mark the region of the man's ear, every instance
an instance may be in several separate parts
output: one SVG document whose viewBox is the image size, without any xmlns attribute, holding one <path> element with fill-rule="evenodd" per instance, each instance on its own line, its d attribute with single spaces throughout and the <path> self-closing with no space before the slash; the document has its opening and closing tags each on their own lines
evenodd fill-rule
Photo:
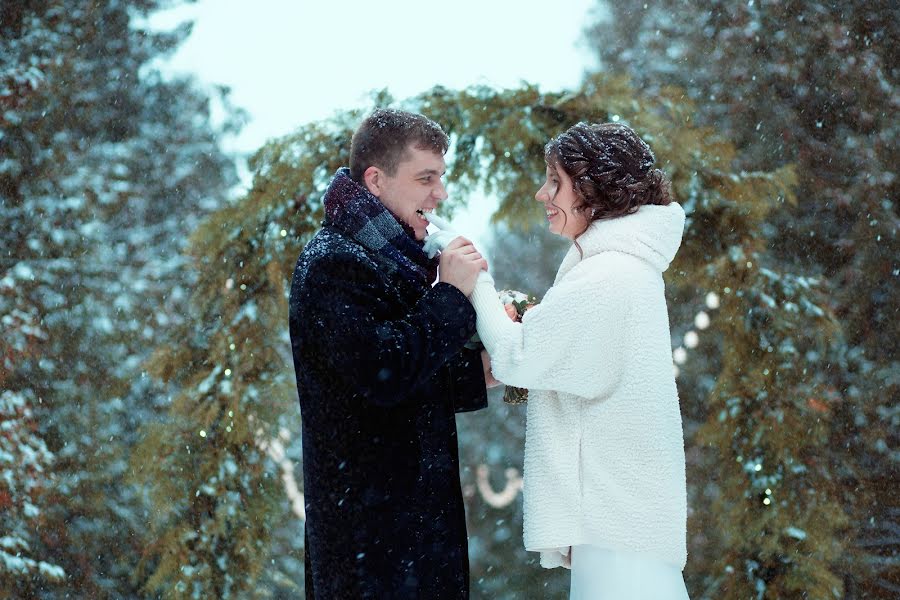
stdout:
<svg viewBox="0 0 900 600">
<path fill-rule="evenodd" d="M 373 195 L 380 198 L 383 189 L 384 181 L 384 174 L 377 166 L 370 166 L 364 171 L 363 180 L 366 187 Z"/>
</svg>

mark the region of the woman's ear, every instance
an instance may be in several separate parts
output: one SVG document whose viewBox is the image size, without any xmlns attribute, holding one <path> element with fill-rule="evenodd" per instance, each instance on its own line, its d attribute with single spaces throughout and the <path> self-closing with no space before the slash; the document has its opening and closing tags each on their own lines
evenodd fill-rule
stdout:
<svg viewBox="0 0 900 600">
<path fill-rule="evenodd" d="M 366 188 L 375 196 L 380 198 L 384 182 L 384 175 L 378 167 L 374 166 L 370 166 L 364 171 L 363 178 Z"/>
</svg>

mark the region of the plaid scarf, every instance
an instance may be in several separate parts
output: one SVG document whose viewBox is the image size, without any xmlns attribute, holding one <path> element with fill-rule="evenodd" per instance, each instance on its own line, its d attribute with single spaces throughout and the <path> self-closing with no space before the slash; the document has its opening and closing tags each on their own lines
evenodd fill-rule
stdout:
<svg viewBox="0 0 900 600">
<path fill-rule="evenodd" d="M 337 171 L 323 198 L 326 216 L 324 225 L 337 228 L 369 250 L 388 260 L 382 261 L 390 271 L 399 271 L 403 277 L 418 285 L 431 286 L 437 275 L 438 258 L 429 259 L 423 250 L 423 242 L 416 241 L 413 229 L 403 224 L 366 188 L 350 178 L 349 169 L 345 167 Z"/>
</svg>

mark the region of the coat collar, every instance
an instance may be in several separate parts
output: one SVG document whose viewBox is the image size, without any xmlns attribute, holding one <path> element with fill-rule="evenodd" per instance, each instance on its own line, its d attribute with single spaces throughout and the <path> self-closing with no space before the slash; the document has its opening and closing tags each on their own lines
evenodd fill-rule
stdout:
<svg viewBox="0 0 900 600">
<path fill-rule="evenodd" d="M 648 205 L 642 206 L 633 214 L 607 220 L 594 221 L 582 235 L 577 238 L 577 245 L 573 243 L 560 266 L 554 284 L 559 282 L 564 276 L 581 261 L 603 252 L 615 251 L 633 255 L 649 263 L 661 273 L 665 271 L 674 257 L 681 243 L 685 220 L 685 214 L 680 205 L 673 202 L 666 206 Z"/>
</svg>

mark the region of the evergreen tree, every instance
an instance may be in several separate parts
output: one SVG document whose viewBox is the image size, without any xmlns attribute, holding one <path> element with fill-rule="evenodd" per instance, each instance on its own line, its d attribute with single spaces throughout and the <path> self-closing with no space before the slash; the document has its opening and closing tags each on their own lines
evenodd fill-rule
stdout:
<svg viewBox="0 0 900 600">
<path fill-rule="evenodd" d="M 286 324 L 286 289 L 296 256 L 321 222 L 321 196 L 335 168 L 346 163 L 350 135 L 362 113 L 346 113 L 270 143 L 253 158 L 254 186 L 243 200 L 222 208 L 235 175 L 217 143 L 239 120 L 219 130 L 209 124 L 209 98 L 186 80 L 163 81 L 150 65 L 185 39 L 186 27 L 165 35 L 142 31 L 134 20 L 167 4 L 161 0 L 94 0 L 80 4 L 8 0 L 0 14 L 0 524 L 0 587 L 16 597 L 55 597 L 64 589 L 83 596 L 245 597 L 298 592 L 299 530 L 272 458 L 282 443 L 298 462 L 297 409 Z M 897 8 L 888 3 L 717 2 L 629 2 L 609 6 L 614 19 L 589 33 L 604 62 L 631 74 L 638 87 L 621 78 L 596 75 L 572 92 L 543 94 L 533 87 L 455 91 L 438 88 L 404 104 L 444 124 L 452 138 L 449 210 L 477 190 L 499 195 L 497 248 L 509 248 L 492 262 L 498 281 L 541 296 L 556 266 L 541 242 L 522 247 L 520 230 L 543 219 L 532 197 L 543 172 L 543 143 L 578 120 L 626 122 L 651 143 L 689 217 L 684 244 L 666 279 L 677 339 L 708 292 L 716 292 L 722 304 L 678 382 L 686 420 L 689 462 L 689 590 L 705 598 L 891 597 L 898 571 L 894 484 L 898 428 L 896 359 L 897 153 Z M 507 466 L 521 467 L 524 411 L 497 403 L 488 413 L 462 416 L 461 447 L 472 548 L 473 589 L 500 599 L 564 593 L 564 573 L 545 573 L 520 546 L 521 503 L 492 507 L 478 491 L 477 463 L 489 464 L 496 489 Z M 395 103 L 382 93 L 375 105 Z"/>
<path fill-rule="evenodd" d="M 199 277 L 191 297 L 191 317 L 154 355 L 148 371 L 180 388 L 167 421 L 148 429 L 132 463 L 139 482 L 152 488 L 156 508 L 153 529 L 155 539 L 141 573 L 145 592 L 175 597 L 244 598 L 260 587 L 290 590 L 282 571 L 262 568 L 277 560 L 272 544 L 275 527 L 294 517 L 283 506 L 284 489 L 274 477 L 276 471 L 266 453 L 271 440 L 298 430 L 296 388 L 286 322 L 288 281 L 302 246 L 311 238 L 323 216 L 321 198 L 334 172 L 347 161 L 351 129 L 345 123 L 333 122 L 301 130 L 292 136 L 269 143 L 249 163 L 255 174 L 251 190 L 240 203 L 217 212 L 192 235 L 190 251 Z"/>
<path fill-rule="evenodd" d="M 34 425 L 32 447 L 39 448 L 41 439 L 54 458 L 49 471 L 45 454 L 38 454 L 53 485 L 41 487 L 40 519 L 28 543 L 33 555 L 66 571 L 63 587 L 90 596 L 131 593 L 130 577 L 145 543 L 145 498 L 139 489 L 124 485 L 128 458 L 141 423 L 155 420 L 167 394 L 142 373 L 142 364 L 162 331 L 183 319 L 183 306 L 191 280 L 180 251 L 185 236 L 210 209 L 218 205 L 235 179 L 231 162 L 218 148 L 218 130 L 209 124 L 209 98 L 187 81 L 163 81 L 149 63 L 181 42 L 188 30 L 153 35 L 134 26 L 135 20 L 161 7 L 157 0 L 97 1 L 82 3 L 11 1 L 0 12 L 0 102 L 3 108 L 0 142 L 0 258 L 5 285 L 0 304 L 4 333 L 27 330 L 16 321 L 23 313 L 30 321 L 38 347 L 6 356 L 1 377 L 4 398 L 26 403 L 12 422 Z M 50 577 L 18 580 L 22 596 L 54 596 L 55 569 Z"/>
<path fill-rule="evenodd" d="M 543 219 L 533 198 L 543 172 L 543 143 L 578 120 L 627 122 L 651 143 L 689 217 L 684 245 L 667 277 L 672 294 L 699 302 L 711 290 L 722 295 L 722 310 L 710 330 L 723 358 L 709 402 L 713 420 L 691 443 L 719 451 L 723 461 L 714 483 L 695 473 L 690 484 L 720 501 L 695 511 L 690 531 L 722 531 L 707 543 L 722 565 L 692 578 L 692 586 L 714 585 L 717 597 L 743 598 L 765 580 L 771 592 L 798 597 L 806 591 L 840 590 L 832 568 L 842 549 L 843 513 L 827 466 L 815 460 L 826 441 L 831 414 L 812 401 L 825 393 L 816 365 L 804 370 L 796 358 L 817 355 L 822 365 L 833 356 L 833 320 L 814 281 L 789 273 L 758 233 L 770 215 L 795 202 L 796 175 L 789 167 L 770 172 L 732 172 L 735 147 L 711 130 L 694 124 L 695 107 L 676 89 L 640 95 L 624 79 L 599 75 L 574 92 L 545 94 L 530 86 L 501 92 L 479 87 L 459 92 L 438 88 L 403 105 L 438 120 L 451 135 L 454 151 L 449 157 L 450 195 L 460 203 L 474 189 L 485 189 L 501 199 L 496 221 L 515 228 Z M 309 127 L 266 146 L 255 158 L 255 186 L 245 199 L 213 217 L 195 236 L 192 252 L 202 276 L 191 303 L 204 328 L 177 336 L 178 345 L 160 353 L 153 371 L 182 381 L 185 397 L 174 406 L 181 427 L 153 434 L 143 456 L 165 456 L 146 473 L 147 481 L 164 482 L 166 510 L 153 586 L 183 580 L 185 593 L 248 589 L 252 580 L 223 582 L 222 574 L 243 551 L 242 573 L 257 574 L 266 555 L 225 534 L 252 523 L 259 535 L 270 535 L 274 515 L 263 511 L 276 489 L 266 485 L 265 469 L 258 469 L 260 443 L 296 412 L 286 341 L 273 338 L 271 331 L 283 330 L 285 296 L 295 257 L 320 223 L 322 194 L 334 170 L 346 161 L 350 135 L 361 115 L 353 112 Z M 526 560 L 517 542 L 521 504 L 494 510 L 471 491 L 476 479 L 471 467 L 463 472 L 473 543 L 473 586 L 498 597 L 522 597 L 547 584 L 544 573 Z M 523 428 L 512 421 L 498 440 L 496 425 L 483 415 L 471 415 L 461 433 L 463 456 L 496 465 L 520 453 Z M 768 533 L 734 542 L 729 524 L 738 515 L 747 531 Z M 501 407 L 493 411 L 507 419 L 522 419 L 521 411 Z M 506 588 L 489 580 L 502 569 Z M 248 515 L 231 509 L 239 496 Z M 748 566 L 752 566 L 749 584 L 740 583 Z M 389 104 L 391 99 L 381 95 L 374 103 Z M 252 392 L 263 385 L 272 393 Z M 563 586 L 557 579 L 547 590 Z M 225 557 L 217 568 L 212 558 Z M 238 466 L 229 474 L 229 460 Z"/>
<path fill-rule="evenodd" d="M 0 261 L 4 276 L 0 281 L 0 322 L 3 334 L 0 338 L 0 426 L 0 518 L 0 586 L 9 592 L 25 596 L 35 583 L 59 583 L 65 574 L 58 566 L 42 560 L 49 555 L 42 546 L 38 532 L 45 517 L 46 495 L 52 482 L 49 471 L 53 458 L 37 428 L 33 412 L 37 399 L 32 388 L 27 382 L 15 381 L 14 370 L 16 365 L 38 355 L 47 333 L 41 328 L 39 309 L 16 280 L 29 280 L 34 277 L 27 265 L 15 265 L 9 256 L 11 249 Z M 43 74 L 36 67 L 24 68 L 20 65 L 6 64 L 0 70 L 0 105 L 3 109 L 0 118 L 4 133 L 39 84 Z M 11 168 L 6 158 L 0 165 L 0 173 Z"/>
<path fill-rule="evenodd" d="M 893 494 L 900 417 L 893 405 L 898 394 L 898 328 L 895 316 L 898 299 L 897 179 L 894 173 L 898 158 L 898 52 L 896 43 L 900 11 L 892 2 L 695 2 L 671 1 L 649 3 L 632 1 L 602 5 L 607 15 L 588 31 L 588 38 L 604 65 L 629 73 L 644 91 L 675 83 L 697 102 L 698 120 L 715 124 L 740 150 L 733 160 L 742 169 L 772 169 L 791 161 L 798 174 L 797 205 L 772 214 L 760 230 L 781 261 L 822 280 L 821 286 L 829 292 L 828 305 L 840 319 L 846 350 L 818 373 L 828 379 L 824 394 L 816 397 L 833 417 L 828 443 L 822 449 L 852 521 L 854 543 L 840 560 L 847 597 L 894 597 L 900 570 L 897 503 Z"/>
<path fill-rule="evenodd" d="M 0 356 L 4 360 L 0 372 L 0 517 L 0 587 L 7 593 L 25 597 L 34 585 L 60 583 L 66 574 L 60 567 L 41 559 L 47 554 L 37 533 L 42 529 L 45 520 L 46 496 L 53 482 L 50 471 L 54 457 L 38 433 L 33 411 L 37 400 L 29 386 L 14 385 L 8 380 L 15 364 L 37 355 L 46 336 L 40 326 L 37 311 L 20 292 L 13 279 L 7 275 L 0 282 L 0 304 L 3 334 L 0 344 Z"/>
</svg>

